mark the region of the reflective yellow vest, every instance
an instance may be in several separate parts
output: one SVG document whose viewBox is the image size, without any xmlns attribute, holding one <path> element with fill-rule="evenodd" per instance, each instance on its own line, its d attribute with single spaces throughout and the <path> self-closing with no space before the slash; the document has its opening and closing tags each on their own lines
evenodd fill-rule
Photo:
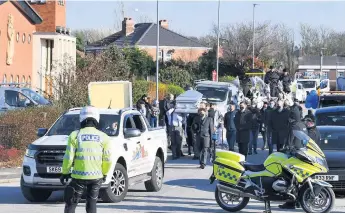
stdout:
<svg viewBox="0 0 345 214">
<path fill-rule="evenodd" d="M 111 147 L 110 143 L 109 138 L 106 134 L 92 127 L 87 127 L 77 131 L 75 131 L 70 134 L 63 162 L 62 169 L 62 174 L 70 174 L 71 169 L 73 166 L 71 177 L 77 179 L 91 180 L 95 179 L 99 179 L 108 174 L 112 163 L 111 152 Z"/>
</svg>

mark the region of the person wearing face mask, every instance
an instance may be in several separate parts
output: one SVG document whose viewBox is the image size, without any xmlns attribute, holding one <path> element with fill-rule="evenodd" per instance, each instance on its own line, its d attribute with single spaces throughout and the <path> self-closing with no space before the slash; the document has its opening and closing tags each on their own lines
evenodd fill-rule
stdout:
<svg viewBox="0 0 345 214">
<path fill-rule="evenodd" d="M 196 133 L 196 139 L 199 143 L 200 151 L 201 151 L 200 156 L 200 169 L 204 169 L 207 163 L 208 157 L 210 154 L 211 141 L 211 137 L 214 133 L 214 129 L 213 120 L 212 118 L 207 116 L 206 111 L 206 109 L 202 108 L 198 110 L 199 115 L 194 122 L 194 123 L 198 125 L 198 129 Z"/>
<path fill-rule="evenodd" d="M 271 116 L 272 112 L 276 109 L 276 104 L 274 100 L 271 100 L 269 105 L 267 109 L 264 114 L 264 122 L 266 126 L 266 136 L 267 140 L 266 141 L 269 149 L 269 153 L 270 155 L 273 151 L 272 136 L 272 129 L 270 121 L 271 121 Z M 265 149 L 266 145 L 265 144 L 263 149 Z"/>
<path fill-rule="evenodd" d="M 247 108 L 247 103 L 243 100 L 240 104 L 240 109 L 241 110 L 236 113 L 234 121 L 235 121 L 236 133 L 236 140 L 238 144 L 239 149 L 239 153 L 245 156 L 246 157 L 248 153 L 248 145 L 250 142 L 250 137 L 252 126 L 252 115 L 251 111 Z"/>
<path fill-rule="evenodd" d="M 301 131 L 307 135 L 309 135 L 307 128 L 304 122 L 302 122 L 298 114 L 296 114 L 293 112 L 291 112 L 289 116 L 289 126 L 288 131 L 289 129 L 288 136 L 285 146 L 287 148 L 292 148 L 296 150 L 297 150 L 304 147 L 300 139 L 297 138 L 293 133 L 293 131 Z M 287 202 L 279 206 L 279 208 L 284 209 L 295 209 L 297 204 L 298 207 L 299 205 L 299 204 L 295 202 Z"/>
<path fill-rule="evenodd" d="M 277 149 L 278 153 L 281 150 L 285 143 L 287 139 L 288 134 L 289 120 L 290 111 L 288 109 L 284 109 L 284 102 L 281 100 L 278 101 L 278 106 L 276 110 L 272 111 L 270 118 L 270 126 L 272 129 L 272 144 L 276 144 Z"/>
<path fill-rule="evenodd" d="M 248 155 L 257 154 L 257 144 L 258 136 L 260 125 L 260 119 L 261 121 L 260 115 L 260 111 L 257 107 L 257 104 L 253 102 L 253 103 L 250 109 L 252 116 L 252 120 L 251 135 L 250 139 Z"/>
</svg>

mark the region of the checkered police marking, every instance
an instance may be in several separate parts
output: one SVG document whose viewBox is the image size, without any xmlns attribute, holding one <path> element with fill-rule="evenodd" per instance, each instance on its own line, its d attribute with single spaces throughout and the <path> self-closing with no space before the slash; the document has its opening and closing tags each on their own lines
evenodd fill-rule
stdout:
<svg viewBox="0 0 345 214">
<path fill-rule="evenodd" d="M 308 172 L 304 173 L 304 170 L 299 168 L 294 167 L 292 170 L 298 175 L 304 178 L 304 177 L 308 177 L 310 174 Z"/>
<path fill-rule="evenodd" d="M 237 181 L 237 177 L 234 175 L 232 175 L 224 170 L 218 169 L 218 175 L 226 179 Z"/>
</svg>

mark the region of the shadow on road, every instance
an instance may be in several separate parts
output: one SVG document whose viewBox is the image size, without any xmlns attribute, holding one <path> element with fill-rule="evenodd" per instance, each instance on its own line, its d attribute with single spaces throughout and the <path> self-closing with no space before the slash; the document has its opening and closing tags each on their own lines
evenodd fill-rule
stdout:
<svg viewBox="0 0 345 214">
<path fill-rule="evenodd" d="M 210 192 L 214 192 L 216 185 L 216 183 L 210 184 L 210 181 L 207 179 L 178 179 L 176 180 L 172 180 L 165 182 L 165 185 L 176 186 L 187 188 Z M 188 191 L 187 189 L 186 191 Z"/>
</svg>

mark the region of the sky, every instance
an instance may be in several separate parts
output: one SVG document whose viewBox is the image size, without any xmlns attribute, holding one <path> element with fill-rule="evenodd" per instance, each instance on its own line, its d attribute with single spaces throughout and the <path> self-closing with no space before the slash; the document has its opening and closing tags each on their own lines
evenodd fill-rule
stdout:
<svg viewBox="0 0 345 214">
<path fill-rule="evenodd" d="M 260 1 L 255 2 L 251 1 L 222 1 L 220 7 L 220 26 L 242 22 L 252 22 L 253 16 L 253 3 L 259 4 L 255 10 L 255 17 L 256 23 L 267 21 L 274 23 L 282 23 L 295 31 L 295 40 L 298 44 L 301 39 L 299 33 L 300 23 L 305 23 L 314 26 L 322 26 L 333 29 L 337 31 L 345 31 L 345 1 Z M 157 1 L 122 1 L 124 6 L 122 7 L 121 1 L 79 1 L 67 0 L 66 6 L 67 20 L 67 26 L 72 29 L 88 29 L 92 28 L 101 29 L 113 29 L 119 26 L 122 16 L 122 8 L 124 8 L 124 13 L 125 17 L 131 17 L 136 23 L 142 21 L 156 21 Z M 217 24 L 217 15 L 218 1 L 165 1 L 159 0 L 159 20 L 164 19 L 168 20 L 170 29 L 187 36 L 194 36 L 198 37 L 207 35 L 211 31 L 213 24 Z"/>
</svg>

